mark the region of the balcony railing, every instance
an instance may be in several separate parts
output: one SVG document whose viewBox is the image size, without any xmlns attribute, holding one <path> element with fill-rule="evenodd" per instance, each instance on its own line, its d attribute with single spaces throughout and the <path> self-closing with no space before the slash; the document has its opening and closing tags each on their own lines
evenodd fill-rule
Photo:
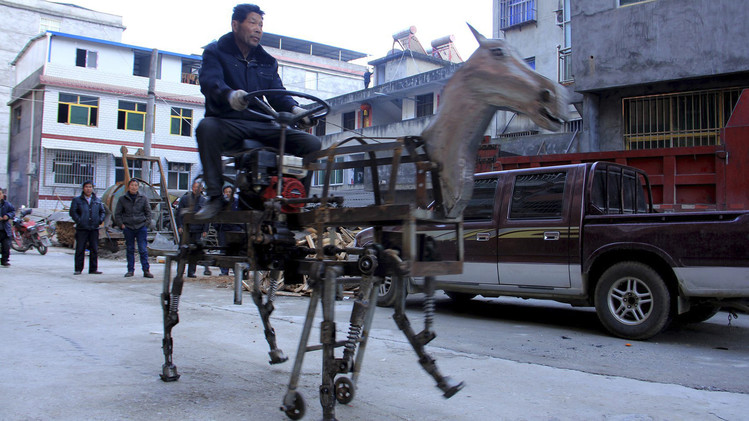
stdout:
<svg viewBox="0 0 749 421">
<path fill-rule="evenodd" d="M 536 0 L 500 0 L 500 29 L 504 30 L 509 28 L 536 21 Z"/>
</svg>

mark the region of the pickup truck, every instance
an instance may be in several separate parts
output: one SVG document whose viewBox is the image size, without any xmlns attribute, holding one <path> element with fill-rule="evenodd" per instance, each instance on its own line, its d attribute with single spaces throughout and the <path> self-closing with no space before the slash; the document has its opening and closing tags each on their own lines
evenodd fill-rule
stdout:
<svg viewBox="0 0 749 421">
<path fill-rule="evenodd" d="M 647 340 L 662 331 L 674 320 L 685 323 L 706 321 L 724 307 L 749 311 L 749 211 L 659 213 L 653 210 L 651 188 L 646 173 L 635 168 L 608 162 L 597 162 L 484 173 L 475 175 L 473 196 L 463 214 L 464 268 L 463 274 L 437 277 L 436 286 L 457 302 L 466 302 L 476 296 L 493 297 L 506 296 L 553 300 L 577 306 L 594 306 L 602 325 L 614 335 L 633 340 Z M 440 232 L 440 226 L 420 227 L 420 231 L 437 239 L 438 250 L 446 255 L 455 255 L 456 240 Z M 378 305 L 392 305 L 394 293 L 387 278 L 379 290 Z M 424 279 L 409 279 L 408 292 L 419 292 Z M 366 230 L 359 235 L 359 244 L 372 240 Z"/>
</svg>

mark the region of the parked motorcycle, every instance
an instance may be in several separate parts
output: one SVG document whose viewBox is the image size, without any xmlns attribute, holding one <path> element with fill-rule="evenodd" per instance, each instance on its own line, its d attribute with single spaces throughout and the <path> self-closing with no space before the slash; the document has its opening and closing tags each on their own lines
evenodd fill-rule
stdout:
<svg viewBox="0 0 749 421">
<path fill-rule="evenodd" d="M 20 209 L 19 215 L 13 219 L 12 231 L 13 237 L 11 243 L 11 247 L 18 252 L 25 252 L 33 247 L 42 255 L 46 254 L 51 243 L 50 237 L 51 235 L 48 224 L 31 220 L 28 216 L 33 212 L 30 208 Z"/>
</svg>

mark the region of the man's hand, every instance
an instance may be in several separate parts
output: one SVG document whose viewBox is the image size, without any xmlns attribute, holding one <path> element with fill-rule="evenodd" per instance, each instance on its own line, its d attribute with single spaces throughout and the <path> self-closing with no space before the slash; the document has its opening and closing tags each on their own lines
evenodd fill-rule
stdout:
<svg viewBox="0 0 749 421">
<path fill-rule="evenodd" d="M 247 92 L 243 90 L 233 90 L 229 95 L 229 101 L 231 108 L 237 111 L 242 111 L 248 107 L 249 103 L 246 99 Z"/>
<path fill-rule="evenodd" d="M 317 121 L 312 121 L 309 116 L 302 119 L 296 124 L 298 128 L 302 130 L 306 130 L 317 125 Z M 292 113 L 295 115 L 299 115 L 309 111 L 299 106 L 294 106 L 292 109 Z"/>
</svg>

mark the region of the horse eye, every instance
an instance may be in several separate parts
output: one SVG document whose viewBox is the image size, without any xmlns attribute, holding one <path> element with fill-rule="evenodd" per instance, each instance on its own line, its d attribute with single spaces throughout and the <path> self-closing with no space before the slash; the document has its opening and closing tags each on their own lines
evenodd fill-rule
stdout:
<svg viewBox="0 0 749 421">
<path fill-rule="evenodd" d="M 492 50 L 491 48 L 492 55 L 496 57 L 500 57 L 504 56 L 504 52 L 502 48 L 493 48 Z"/>
<path fill-rule="evenodd" d="M 547 89 L 544 90 L 540 92 L 540 100 L 543 102 L 549 102 L 551 98 L 551 91 Z"/>
</svg>

